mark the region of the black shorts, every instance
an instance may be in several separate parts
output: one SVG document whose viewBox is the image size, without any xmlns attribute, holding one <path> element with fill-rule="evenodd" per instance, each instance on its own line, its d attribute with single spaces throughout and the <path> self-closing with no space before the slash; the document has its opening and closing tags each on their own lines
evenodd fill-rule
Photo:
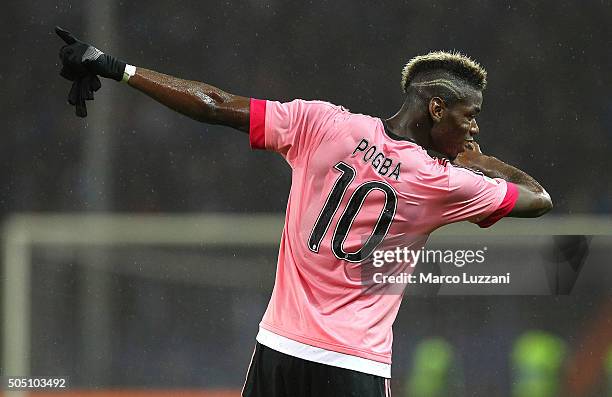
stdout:
<svg viewBox="0 0 612 397">
<path fill-rule="evenodd" d="M 390 393 L 389 379 L 378 376 L 309 361 L 281 353 L 258 343 L 257 342 L 242 393 L 242 397 L 377 397 L 389 397 Z"/>
</svg>

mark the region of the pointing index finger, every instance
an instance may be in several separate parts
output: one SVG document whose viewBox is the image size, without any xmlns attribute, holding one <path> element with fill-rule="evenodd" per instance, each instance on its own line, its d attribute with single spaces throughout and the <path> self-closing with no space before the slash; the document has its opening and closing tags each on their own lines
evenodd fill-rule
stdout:
<svg viewBox="0 0 612 397">
<path fill-rule="evenodd" d="M 55 31 L 60 38 L 65 41 L 69 45 L 74 43 L 77 41 L 76 39 L 69 31 L 65 30 L 58 26 L 55 26 Z"/>
</svg>

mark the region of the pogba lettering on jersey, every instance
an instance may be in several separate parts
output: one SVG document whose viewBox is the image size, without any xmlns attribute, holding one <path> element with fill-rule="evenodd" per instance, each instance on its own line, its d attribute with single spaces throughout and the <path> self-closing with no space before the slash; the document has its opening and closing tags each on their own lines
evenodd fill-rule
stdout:
<svg viewBox="0 0 612 397">
<path fill-rule="evenodd" d="M 388 157 L 381 151 L 379 151 L 375 145 L 370 145 L 366 139 L 362 138 L 361 140 L 352 153 L 351 157 L 360 156 L 363 161 L 370 164 L 380 175 L 388 177 L 393 177 L 398 181 L 400 174 L 400 169 L 401 163 Z"/>
</svg>

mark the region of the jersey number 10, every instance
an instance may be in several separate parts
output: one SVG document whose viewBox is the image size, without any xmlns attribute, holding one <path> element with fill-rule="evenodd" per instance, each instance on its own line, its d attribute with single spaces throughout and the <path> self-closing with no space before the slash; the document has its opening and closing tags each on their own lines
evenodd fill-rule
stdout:
<svg viewBox="0 0 612 397">
<path fill-rule="evenodd" d="M 397 195 L 394 189 L 386 183 L 381 181 L 370 181 L 361 184 L 355 189 L 335 227 L 332 239 L 332 251 L 337 258 L 352 262 L 358 262 L 368 257 L 386 236 L 395 214 L 397 203 Z M 348 187 L 355 178 L 356 170 L 342 161 L 333 167 L 343 174 L 337 180 L 311 232 L 308 244 L 310 251 L 318 253 L 321 242 L 326 233 Z M 356 252 L 347 252 L 342 248 L 354 220 L 361 208 L 368 194 L 374 190 L 382 191 L 385 195 L 385 203 L 371 234 L 365 239 L 365 243 Z"/>
</svg>

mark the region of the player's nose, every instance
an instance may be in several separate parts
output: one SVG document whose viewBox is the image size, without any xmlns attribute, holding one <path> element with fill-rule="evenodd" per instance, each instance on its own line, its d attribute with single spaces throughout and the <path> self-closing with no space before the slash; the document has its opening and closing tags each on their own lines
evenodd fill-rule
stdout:
<svg viewBox="0 0 612 397">
<path fill-rule="evenodd" d="M 477 123 L 476 120 L 472 120 L 472 122 L 470 126 L 470 130 L 469 132 L 472 137 L 478 134 L 479 132 L 479 128 Z"/>
</svg>

